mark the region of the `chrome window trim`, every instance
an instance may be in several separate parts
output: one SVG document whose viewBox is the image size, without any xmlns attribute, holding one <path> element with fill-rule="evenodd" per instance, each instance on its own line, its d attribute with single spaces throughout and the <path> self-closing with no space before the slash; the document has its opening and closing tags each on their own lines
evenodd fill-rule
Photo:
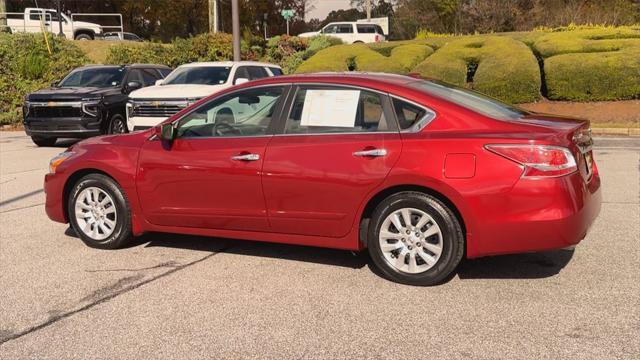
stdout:
<svg viewBox="0 0 640 360">
<path fill-rule="evenodd" d="M 419 104 L 414 101 L 398 96 L 391 94 L 389 94 L 390 97 L 398 100 L 403 101 L 422 109 L 427 113 L 413 125 L 406 129 L 401 129 L 400 132 L 405 133 L 415 133 L 419 132 L 427 126 L 433 121 L 437 118 L 437 113 L 433 110 L 423 105 Z M 430 119 L 427 115 L 431 115 Z M 395 113 L 395 106 L 394 111 Z M 393 101 L 392 104 L 393 107 Z"/>
</svg>

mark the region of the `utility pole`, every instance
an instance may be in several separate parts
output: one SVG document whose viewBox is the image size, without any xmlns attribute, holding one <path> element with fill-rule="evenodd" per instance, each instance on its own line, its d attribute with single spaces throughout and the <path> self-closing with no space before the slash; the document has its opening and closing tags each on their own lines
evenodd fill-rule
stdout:
<svg viewBox="0 0 640 360">
<path fill-rule="evenodd" d="M 5 0 L 0 0 L 0 13 L 2 13 L 0 16 L 0 32 L 9 32 L 9 28 L 7 26 L 7 21 L 6 8 L 6 4 Z"/>
<path fill-rule="evenodd" d="M 217 33 L 219 28 L 218 23 L 218 6 L 217 1 L 219 0 L 208 0 L 209 8 L 209 32 L 216 33 Z"/>
<path fill-rule="evenodd" d="M 369 21 L 370 23 L 371 17 L 371 8 L 372 6 L 371 1 L 373 0 L 366 0 L 366 5 L 367 21 Z"/>
<path fill-rule="evenodd" d="M 59 27 L 59 31 L 58 35 L 59 37 L 63 37 L 65 36 L 63 30 L 62 20 L 61 11 L 61 0 L 57 0 L 57 8 Z"/>
<path fill-rule="evenodd" d="M 232 0 L 232 31 L 233 53 L 233 61 L 241 61 L 240 37 L 239 16 L 239 11 L 238 0 Z"/>
</svg>

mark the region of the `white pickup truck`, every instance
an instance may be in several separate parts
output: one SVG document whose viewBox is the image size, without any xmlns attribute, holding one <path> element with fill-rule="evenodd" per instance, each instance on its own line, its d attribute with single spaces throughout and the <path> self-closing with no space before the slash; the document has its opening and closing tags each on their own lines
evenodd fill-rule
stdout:
<svg viewBox="0 0 640 360">
<path fill-rule="evenodd" d="M 47 31 L 57 34 L 59 31 L 59 19 L 62 18 L 62 29 L 64 34 L 67 39 L 84 40 L 91 40 L 102 37 L 103 32 L 103 28 L 98 24 L 80 21 L 74 21 L 64 13 L 60 14 L 54 9 L 36 8 L 26 8 L 23 13 L 6 13 L 7 21 L 7 25 L 11 33 L 22 32 L 41 32 L 43 27 Z M 44 18 L 44 23 L 41 22 Z"/>
<path fill-rule="evenodd" d="M 384 31 L 380 25 L 374 23 L 354 22 L 334 22 L 326 25 L 319 31 L 302 33 L 297 36 L 302 37 L 311 37 L 319 35 L 324 35 L 339 38 L 346 44 L 359 43 L 369 43 L 385 41 Z"/>
<path fill-rule="evenodd" d="M 146 87 L 130 93 L 127 105 L 127 126 L 129 131 L 139 130 L 155 126 L 179 111 L 204 97 L 232 86 L 256 79 L 282 75 L 280 66 L 268 63 L 245 61 L 236 62 L 230 61 L 223 62 L 199 62 L 182 65 L 178 67 L 162 80 L 158 80 L 155 86 Z"/>
</svg>

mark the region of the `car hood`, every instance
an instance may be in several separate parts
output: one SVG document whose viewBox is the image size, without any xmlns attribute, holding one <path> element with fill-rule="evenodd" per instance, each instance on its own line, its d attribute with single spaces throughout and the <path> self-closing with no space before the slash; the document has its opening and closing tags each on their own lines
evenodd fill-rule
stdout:
<svg viewBox="0 0 640 360">
<path fill-rule="evenodd" d="M 101 27 L 99 24 L 81 21 L 75 21 L 74 19 L 73 24 L 74 29 L 83 28 L 89 28 L 96 29 L 100 29 Z"/>
<path fill-rule="evenodd" d="M 230 85 L 225 84 L 217 85 L 199 85 L 191 84 L 187 85 L 183 84 L 177 85 L 161 85 L 146 87 L 132 92 L 128 95 L 132 99 L 177 99 L 200 98 L 208 96 L 218 91 L 228 88 Z"/>
<path fill-rule="evenodd" d="M 298 34 L 298 37 L 312 37 L 320 34 L 318 33 L 320 32 L 306 32 L 304 33 Z"/>
<path fill-rule="evenodd" d="M 27 101 L 78 101 L 87 98 L 97 98 L 109 95 L 122 93 L 119 87 L 100 88 L 96 87 L 66 87 L 64 88 L 50 88 L 42 89 L 27 95 Z"/>
</svg>

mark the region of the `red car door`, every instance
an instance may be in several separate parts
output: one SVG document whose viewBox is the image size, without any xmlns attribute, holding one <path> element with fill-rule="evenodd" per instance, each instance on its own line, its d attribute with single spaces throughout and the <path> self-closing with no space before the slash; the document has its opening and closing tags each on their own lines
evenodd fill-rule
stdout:
<svg viewBox="0 0 640 360">
<path fill-rule="evenodd" d="M 212 100 L 175 122 L 177 137 L 170 146 L 158 140 L 150 140 L 143 147 L 140 154 L 137 186 L 144 215 L 149 222 L 157 225 L 237 230 L 269 231 L 261 179 L 261 174 L 266 145 L 272 137 L 273 130 L 272 117 L 280 111 L 284 86 L 243 90 Z"/>
<path fill-rule="evenodd" d="M 287 233 L 333 237 L 341 237 L 347 234 L 353 225 L 357 210 L 368 194 L 385 179 L 401 152 L 401 140 L 386 95 L 355 88 L 335 87 L 302 86 L 297 89 L 282 135 L 275 136 L 269 144 L 265 155 L 263 183 L 269 219 L 273 231 Z"/>
</svg>

